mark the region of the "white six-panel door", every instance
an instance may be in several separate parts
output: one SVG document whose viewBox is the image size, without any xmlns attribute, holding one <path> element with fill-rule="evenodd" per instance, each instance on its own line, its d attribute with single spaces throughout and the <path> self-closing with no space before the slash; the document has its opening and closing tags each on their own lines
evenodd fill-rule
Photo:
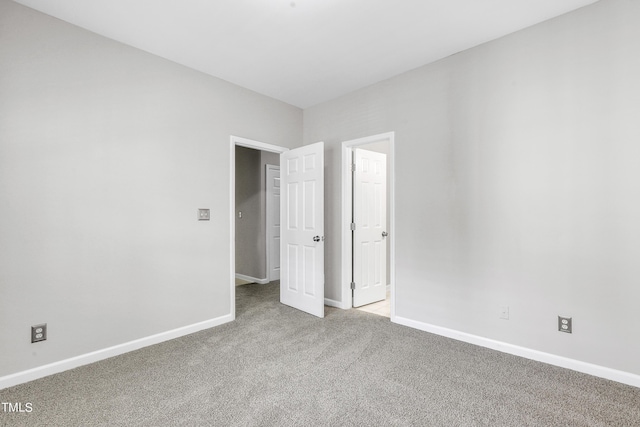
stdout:
<svg viewBox="0 0 640 427">
<path fill-rule="evenodd" d="M 282 153 L 280 159 L 281 174 L 280 178 L 281 188 L 281 245 L 280 298 L 282 303 L 320 317 L 324 317 L 324 143 L 319 142 Z"/>
<path fill-rule="evenodd" d="M 267 250 L 268 257 L 267 261 L 268 269 L 268 279 L 271 281 L 280 279 L 280 187 L 280 167 L 273 165 L 267 165 L 266 170 L 266 204 Z"/>
<path fill-rule="evenodd" d="M 353 276 L 355 285 L 353 296 L 353 306 L 357 307 L 386 299 L 386 155 L 362 149 L 354 149 L 354 158 L 355 168 L 353 180 L 353 209 L 355 229 L 353 235 Z"/>
</svg>

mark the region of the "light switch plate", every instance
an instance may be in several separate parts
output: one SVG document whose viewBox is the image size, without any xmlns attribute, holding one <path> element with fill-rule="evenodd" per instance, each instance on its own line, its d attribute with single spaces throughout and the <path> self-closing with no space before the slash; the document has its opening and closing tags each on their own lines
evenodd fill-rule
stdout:
<svg viewBox="0 0 640 427">
<path fill-rule="evenodd" d="M 198 220 L 202 221 L 203 220 L 210 220 L 210 209 L 204 209 L 200 208 L 202 209 L 198 209 Z"/>
</svg>

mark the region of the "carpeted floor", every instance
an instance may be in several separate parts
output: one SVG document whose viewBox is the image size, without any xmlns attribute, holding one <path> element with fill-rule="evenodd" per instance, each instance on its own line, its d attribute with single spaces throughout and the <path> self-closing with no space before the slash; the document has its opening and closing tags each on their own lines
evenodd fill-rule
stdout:
<svg viewBox="0 0 640 427">
<path fill-rule="evenodd" d="M 316 318 L 280 304 L 278 300 L 278 284 L 246 285 L 237 287 L 237 321 L 228 324 L 35 381 L 0 391 L 0 402 L 32 402 L 32 413 L 7 414 L 0 411 L 0 425 L 5 426 L 541 426 L 640 426 L 640 389 L 501 353 L 390 323 L 389 319 L 356 310 L 340 310 L 327 307 L 325 319 Z"/>
</svg>

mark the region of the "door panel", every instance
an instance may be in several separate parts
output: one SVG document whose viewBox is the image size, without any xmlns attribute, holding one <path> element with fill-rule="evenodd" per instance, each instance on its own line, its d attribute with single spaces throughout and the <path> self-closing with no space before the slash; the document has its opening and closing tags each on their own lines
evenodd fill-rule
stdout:
<svg viewBox="0 0 640 427">
<path fill-rule="evenodd" d="M 282 253 L 286 255 L 281 258 L 281 303 L 288 305 L 319 317 L 324 317 L 324 160 L 324 147 L 322 142 L 291 150 L 281 154 L 281 213 L 281 243 Z"/>
<path fill-rule="evenodd" d="M 386 155 L 361 149 L 354 149 L 353 156 L 355 167 L 353 178 L 354 201 L 353 206 L 355 229 L 353 233 L 353 276 L 355 285 L 353 297 L 353 306 L 357 307 L 386 299 L 386 293 L 386 197 Z"/>
<path fill-rule="evenodd" d="M 276 280 L 280 279 L 280 170 L 279 166 L 267 165 L 266 173 L 267 191 L 267 224 L 268 266 L 268 277 L 270 281 Z"/>
</svg>

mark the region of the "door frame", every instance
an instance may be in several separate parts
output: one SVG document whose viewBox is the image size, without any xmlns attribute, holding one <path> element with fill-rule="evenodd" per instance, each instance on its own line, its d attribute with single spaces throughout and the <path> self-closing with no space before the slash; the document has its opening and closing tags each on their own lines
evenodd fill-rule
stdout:
<svg viewBox="0 0 640 427">
<path fill-rule="evenodd" d="M 235 188 L 236 182 L 235 177 L 236 173 L 235 162 L 235 151 L 236 146 L 240 146 L 258 150 L 271 152 L 280 154 L 289 150 L 288 148 L 245 138 L 231 135 L 230 140 L 230 190 L 229 194 L 230 198 L 229 216 L 230 222 L 230 309 L 232 321 L 236 319 L 235 290 L 235 266 L 236 262 L 235 251 L 235 235 L 236 231 L 235 222 Z"/>
<path fill-rule="evenodd" d="M 395 316 L 395 199 L 395 132 L 384 133 L 342 142 L 342 212 L 341 229 L 342 251 L 341 269 L 342 273 L 342 304 L 340 308 L 351 309 L 353 305 L 351 286 L 352 268 L 352 244 L 350 227 L 352 215 L 352 187 L 351 154 L 353 148 L 367 144 L 389 140 L 389 154 L 388 158 L 389 172 L 387 177 L 389 190 L 387 196 L 389 200 L 389 242 L 389 255 L 390 263 L 389 267 L 390 287 L 390 320 L 394 322 Z"/>
<path fill-rule="evenodd" d="M 265 164 L 265 168 L 265 199 L 266 213 L 265 217 L 266 221 L 265 229 L 266 237 L 266 254 L 267 278 L 269 282 L 275 280 L 272 275 L 273 271 L 271 247 L 270 241 L 273 237 L 270 228 L 270 221 L 275 216 L 273 211 L 275 206 L 269 199 L 273 197 L 273 193 L 269 191 L 270 186 L 268 181 L 269 171 L 277 169 L 280 173 L 280 165 Z"/>
</svg>

